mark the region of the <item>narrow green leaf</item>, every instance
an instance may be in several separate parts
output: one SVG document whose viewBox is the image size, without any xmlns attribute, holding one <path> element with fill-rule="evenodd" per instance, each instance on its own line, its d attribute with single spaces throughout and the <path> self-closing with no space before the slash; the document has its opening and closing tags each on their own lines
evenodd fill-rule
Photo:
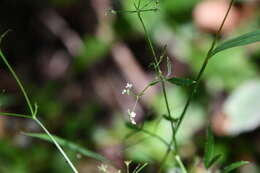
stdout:
<svg viewBox="0 0 260 173">
<path fill-rule="evenodd" d="M 109 162 L 108 160 L 101 155 L 99 154 L 82 147 L 82 146 L 76 144 L 67 140 L 61 138 L 53 135 L 53 136 L 58 143 L 58 144 L 62 146 L 67 147 L 73 151 L 74 151 L 83 155 L 97 160 L 103 162 Z M 41 139 L 52 143 L 52 141 L 49 137 L 48 135 L 41 133 L 23 133 L 24 135 Z"/>
<path fill-rule="evenodd" d="M 164 114 L 163 117 L 165 120 L 176 123 L 178 120 L 178 118 L 173 118 L 168 116 Z"/>
<path fill-rule="evenodd" d="M 210 168 L 210 167 L 220 159 L 222 155 L 220 154 L 218 154 L 214 156 L 209 163 L 208 167 Z"/>
<path fill-rule="evenodd" d="M 240 36 L 229 40 L 222 43 L 218 46 L 211 52 L 210 57 L 224 50 L 235 47 L 246 45 L 253 43 L 258 42 L 260 41 L 260 30 L 258 30 Z"/>
<path fill-rule="evenodd" d="M 181 86 L 190 86 L 196 83 L 196 81 L 189 79 L 183 78 L 171 77 L 173 78 L 168 78 L 167 81 L 173 84 Z"/>
<path fill-rule="evenodd" d="M 155 80 L 157 81 L 153 81 L 149 83 L 149 86 L 151 86 L 155 85 L 161 81 L 162 80 Z"/>
<path fill-rule="evenodd" d="M 230 165 L 225 167 L 222 173 L 228 173 L 234 170 L 235 169 L 236 169 L 242 166 L 251 163 L 247 161 L 238 161 L 240 162 L 235 162 Z"/>
<path fill-rule="evenodd" d="M 205 144 L 205 149 L 204 160 L 204 164 L 207 169 L 210 167 L 211 160 L 213 159 L 214 155 L 214 137 L 211 130 L 210 126 L 209 125 L 207 132 L 207 140 Z"/>
<path fill-rule="evenodd" d="M 16 117 L 27 118 L 32 119 L 32 116 L 20 114 L 12 113 L 8 113 L 0 112 L 0 116 L 9 116 Z"/>
</svg>

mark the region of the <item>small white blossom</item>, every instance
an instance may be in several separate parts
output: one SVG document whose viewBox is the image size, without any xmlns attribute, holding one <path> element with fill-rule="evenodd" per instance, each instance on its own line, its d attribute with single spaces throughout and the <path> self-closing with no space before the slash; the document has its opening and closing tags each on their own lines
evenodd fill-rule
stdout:
<svg viewBox="0 0 260 173">
<path fill-rule="evenodd" d="M 136 113 L 134 111 L 130 111 L 129 109 L 127 110 L 129 118 L 132 124 L 136 125 L 135 119 L 134 118 L 136 117 Z"/>
<path fill-rule="evenodd" d="M 108 166 L 104 164 L 100 164 L 102 165 L 98 166 L 98 169 L 103 172 L 107 172 L 107 170 Z"/>
<path fill-rule="evenodd" d="M 122 95 L 126 94 L 127 92 L 127 90 L 125 89 L 122 90 Z"/>
<path fill-rule="evenodd" d="M 122 95 L 124 95 L 125 94 L 130 95 L 130 90 L 132 89 L 133 85 L 134 84 L 128 83 L 127 83 L 125 87 L 122 91 Z"/>
<path fill-rule="evenodd" d="M 132 124 L 136 125 L 135 119 L 131 117 L 130 116 L 130 120 Z"/>
<path fill-rule="evenodd" d="M 127 89 L 131 89 L 133 86 L 133 84 L 129 83 L 128 82 L 125 88 Z"/>
<path fill-rule="evenodd" d="M 128 112 L 129 117 L 134 118 L 135 118 L 136 114 L 134 111 L 130 111 L 129 108 L 127 112 Z"/>
</svg>

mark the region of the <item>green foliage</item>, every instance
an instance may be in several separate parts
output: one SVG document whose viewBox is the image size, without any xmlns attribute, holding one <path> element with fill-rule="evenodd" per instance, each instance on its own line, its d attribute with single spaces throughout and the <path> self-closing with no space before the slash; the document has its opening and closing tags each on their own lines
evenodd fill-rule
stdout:
<svg viewBox="0 0 260 173">
<path fill-rule="evenodd" d="M 103 162 L 109 162 L 108 160 L 99 154 L 90 150 L 86 149 L 86 148 L 69 141 L 53 135 L 53 136 L 55 139 L 59 144 L 59 145 L 64 146 L 77 153 L 79 153 L 83 155 L 94 159 Z M 32 137 L 37 138 L 50 142 L 52 142 L 51 138 L 47 135 L 42 133 L 24 133 L 24 135 Z"/>
<path fill-rule="evenodd" d="M 167 81 L 173 84 L 181 86 L 187 86 L 185 87 L 193 85 L 197 82 L 196 81 L 189 79 L 183 78 L 171 77 L 173 78 L 168 78 Z"/>
<path fill-rule="evenodd" d="M 218 53 L 227 49 L 229 49 L 235 47 L 247 45 L 253 43 L 259 42 L 260 40 L 260 30 L 256 30 L 258 31 L 251 32 L 240 36 L 230 40 L 228 40 L 222 43 L 213 50 L 210 54 L 210 56 L 213 56 Z"/>
<path fill-rule="evenodd" d="M 221 155 L 222 154 L 217 154 L 216 156 L 215 151 L 215 143 L 213 134 L 210 125 L 207 130 L 207 139 L 205 145 L 204 163 L 204 164 L 207 169 L 208 169 L 217 161 L 220 159 Z"/>
<path fill-rule="evenodd" d="M 172 64 L 167 56 L 167 76 L 160 69 L 161 62 L 165 56 L 165 52 L 161 57 L 156 56 L 155 47 L 152 42 L 153 31 L 157 29 L 158 25 L 164 23 L 163 18 L 165 12 L 176 17 L 181 15 L 180 19 L 183 20 L 183 16 L 191 17 L 191 10 L 198 1 L 189 0 L 185 1 L 180 0 L 174 1 L 161 0 L 162 15 L 153 15 L 159 8 L 157 0 L 150 0 L 146 1 L 140 0 L 134 0 L 132 1 L 123 1 L 126 11 L 109 10 L 114 16 L 121 13 L 130 14 L 128 20 L 131 21 L 133 26 L 143 31 L 147 40 L 147 44 L 150 49 L 154 59 L 154 67 L 156 75 L 155 80 L 148 84 L 141 93 L 137 94 L 133 93 L 137 99 L 132 112 L 135 113 L 134 110 L 140 98 L 149 87 L 161 83 L 162 93 L 158 101 L 155 108 L 158 114 L 162 116 L 151 122 L 145 121 L 142 125 L 138 125 L 127 123 L 126 125 L 132 132 L 127 139 L 134 135 L 142 134 L 146 136 L 139 136 L 140 141 L 134 144 L 135 148 L 131 150 L 131 144 L 128 145 L 130 155 L 134 153 L 138 153 L 140 158 L 152 158 L 160 160 L 160 173 L 164 167 L 164 163 L 167 162 L 168 156 L 173 156 L 169 159 L 169 163 L 176 169 L 180 170 L 184 173 L 188 172 L 185 165 L 179 155 L 178 145 L 183 144 L 179 137 L 185 138 L 190 135 L 197 129 L 202 127 L 203 121 L 204 110 L 192 102 L 192 100 L 199 86 L 199 82 L 204 74 L 209 58 L 223 51 L 234 47 L 241 46 L 260 41 L 260 32 L 258 31 L 249 33 L 224 42 L 216 47 L 215 44 L 221 32 L 219 32 L 212 43 L 207 55 L 203 60 L 202 64 L 195 58 L 196 63 L 200 65 L 199 72 L 195 80 L 184 78 L 174 77 L 168 78 L 172 73 Z M 54 143 L 74 172 L 78 172 L 60 146 L 64 146 L 74 151 L 86 156 L 102 162 L 109 162 L 106 158 L 96 153 L 74 143 L 58 137 L 51 134 L 41 122 L 37 118 L 38 109 L 37 104 L 33 104 L 18 77 L 13 69 L 10 65 L 1 51 L 1 57 L 18 84 L 26 100 L 31 115 L 16 114 L 14 113 L 0 113 L 4 116 L 11 116 L 27 118 L 34 120 L 45 132 L 45 134 L 39 133 L 26 133 L 26 135 Z M 89 37 L 85 39 L 85 46 L 80 54 L 75 60 L 74 68 L 79 71 L 83 70 L 96 62 L 100 58 L 105 56 L 108 51 L 109 45 L 94 37 Z M 237 86 L 237 81 L 233 82 L 234 74 L 242 78 L 236 70 L 241 71 L 245 65 L 243 59 L 242 53 L 238 52 L 238 58 L 234 54 L 224 53 L 216 56 L 228 58 L 225 62 L 219 61 L 209 69 L 211 77 L 215 75 L 232 78 L 232 86 Z M 207 140 L 205 146 L 204 166 L 209 170 L 220 158 L 222 154 L 215 154 L 215 143 L 213 134 L 209 126 L 207 133 Z M 57 107 L 59 111 L 64 107 L 58 105 L 53 99 L 43 97 L 46 103 L 50 100 L 48 105 L 42 107 L 52 112 L 58 112 L 49 107 Z M 183 99 L 186 98 L 185 92 L 178 87 L 169 86 L 169 92 L 164 84 L 167 82 L 179 86 L 191 88 L 191 92 L 185 103 Z M 227 173 L 249 162 L 241 161 L 232 164 L 224 168 L 223 173 Z M 138 165 L 132 173 L 140 173 L 148 163 Z M 51 0 L 62 4 L 67 2 L 71 3 L 71 0 Z M 235 72 L 229 69 L 234 66 L 234 62 L 242 65 L 236 68 Z M 252 74 L 255 75 L 255 68 L 249 74 L 246 78 Z M 138 152 L 130 152 L 139 147 Z M 178 110 L 181 105 L 184 105 L 182 110 Z M 72 128 L 78 125 L 75 121 Z M 139 146 L 141 140 L 144 145 Z M 154 128 L 160 126 L 158 131 Z M 189 120 L 184 119 L 189 115 Z M 0 37 L 1 41 L 5 34 Z M 251 65 L 246 66 L 250 69 Z M 229 7 L 232 6 L 232 0 Z M 165 46 L 164 52 L 167 51 Z M 224 18 L 223 24 L 226 22 Z M 129 166 L 127 170 L 129 173 Z M 228 15 L 229 11 L 225 14 Z M 122 133 L 121 131 L 116 133 Z"/>
<path fill-rule="evenodd" d="M 236 162 L 229 165 L 224 168 L 222 173 L 228 173 L 234 170 L 235 169 L 236 169 L 244 165 L 249 164 L 249 162 L 247 161 L 238 161 L 240 162 Z"/>
</svg>

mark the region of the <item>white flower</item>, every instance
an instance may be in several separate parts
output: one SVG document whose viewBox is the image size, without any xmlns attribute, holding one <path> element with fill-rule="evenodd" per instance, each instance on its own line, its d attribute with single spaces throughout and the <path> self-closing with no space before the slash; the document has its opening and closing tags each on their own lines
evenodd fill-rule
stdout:
<svg viewBox="0 0 260 173">
<path fill-rule="evenodd" d="M 127 92 L 127 90 L 125 89 L 122 90 L 122 95 L 126 94 Z"/>
<path fill-rule="evenodd" d="M 130 117 L 130 120 L 132 124 L 136 125 L 136 123 L 134 119 L 135 118 Z"/>
<path fill-rule="evenodd" d="M 100 164 L 102 165 L 98 166 L 98 169 L 103 172 L 107 172 L 107 170 L 108 166 L 104 164 Z"/>
<path fill-rule="evenodd" d="M 128 82 L 125 88 L 127 89 L 131 89 L 133 86 L 133 84 L 129 83 Z"/>
<path fill-rule="evenodd" d="M 125 94 L 130 95 L 130 90 L 132 89 L 133 85 L 134 84 L 128 83 L 127 83 L 125 87 L 122 91 L 122 95 L 124 95 Z"/>
<path fill-rule="evenodd" d="M 129 109 L 127 110 L 129 118 L 132 124 L 136 125 L 135 119 L 134 118 L 136 117 L 136 113 L 134 111 L 130 111 Z"/>
<path fill-rule="evenodd" d="M 130 111 L 129 109 L 127 110 L 129 117 L 134 118 L 135 118 L 136 114 L 134 111 Z"/>
</svg>

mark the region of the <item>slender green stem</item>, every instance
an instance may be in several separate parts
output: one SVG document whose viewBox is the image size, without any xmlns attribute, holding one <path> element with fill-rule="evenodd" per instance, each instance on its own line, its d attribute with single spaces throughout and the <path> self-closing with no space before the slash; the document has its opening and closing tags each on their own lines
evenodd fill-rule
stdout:
<svg viewBox="0 0 260 173">
<path fill-rule="evenodd" d="M 0 55 L 3 61 L 7 67 L 8 69 L 11 73 L 14 78 L 19 86 L 23 94 L 29 108 L 31 114 L 33 114 L 34 111 L 31 103 L 27 93 L 24 88 L 23 85 L 20 80 L 16 74 L 13 69 L 8 62 L 6 58 L 0 49 Z"/>
<path fill-rule="evenodd" d="M 164 79 L 161 73 L 161 71 L 158 64 L 158 60 L 156 55 L 154 47 L 150 38 L 146 27 L 143 20 L 140 11 L 138 14 L 138 17 L 141 23 L 145 33 L 146 39 L 149 45 L 149 47 L 151 51 L 154 58 L 155 64 L 157 64 L 156 67 L 157 76 L 160 78 L 161 84 L 163 90 L 163 94 L 167 110 L 167 111 L 169 118 L 172 118 L 170 109 L 168 100 L 166 90 Z M 174 125 L 172 121 L 171 123 L 172 131 L 174 137 Z M 136 9 L 137 11 L 139 10 L 137 9 Z"/>
<path fill-rule="evenodd" d="M 32 117 L 28 115 L 19 114 L 13 113 L 0 112 L 0 116 L 7 116 L 18 117 L 32 119 Z"/>
<path fill-rule="evenodd" d="M 180 116 L 179 120 L 175 129 L 175 136 L 179 128 L 183 121 L 183 119 L 185 116 L 187 110 L 194 95 L 195 94 L 199 84 L 200 79 L 203 74 L 208 63 L 208 61 L 211 57 L 211 52 L 213 51 L 218 40 L 223 27 L 229 13 L 235 0 L 231 0 L 230 4 L 229 5 L 228 9 L 220 26 L 212 43 L 210 49 L 209 49 L 205 58 L 202 66 L 197 76 L 195 81 L 196 81 L 195 85 L 194 85 L 192 90 L 187 100 L 183 110 Z"/>
<path fill-rule="evenodd" d="M 149 164 L 147 163 L 144 164 L 135 171 L 132 173 L 139 173 L 143 168 L 144 170 L 144 166 L 145 167 Z"/>
<path fill-rule="evenodd" d="M 53 142 L 57 148 L 63 156 L 73 171 L 74 173 L 78 173 L 78 171 L 77 170 L 68 157 L 61 147 L 55 139 L 43 124 L 38 120 L 36 116 L 37 115 L 38 107 L 36 103 L 35 105 L 35 109 L 33 109 L 31 100 L 30 100 L 26 91 L 22 83 L 17 75 L 9 63 L 4 55 L 0 49 L 0 56 L 4 62 L 8 69 L 11 73 L 13 77 L 14 77 L 22 92 L 29 108 L 31 115 L 31 116 L 19 114 L 9 113 L 0 113 L 1 114 L 7 116 L 13 116 L 27 118 L 33 119 L 45 132 L 50 138 Z M 3 37 L 3 35 L 0 39 L 0 42 Z"/>
<path fill-rule="evenodd" d="M 37 124 L 41 127 L 50 138 L 60 152 L 62 154 L 66 161 L 69 165 L 73 171 L 75 173 L 79 173 L 68 157 L 61 147 L 55 139 L 43 124 L 35 117 L 36 118 L 33 118 Z"/>
<path fill-rule="evenodd" d="M 166 152 L 163 157 L 163 158 L 160 163 L 160 167 L 159 168 L 158 173 L 161 173 L 162 172 L 164 163 L 166 162 L 170 153 L 171 149 L 172 148 L 168 147 Z M 170 144 L 171 146 L 172 141 Z"/>
<path fill-rule="evenodd" d="M 138 10 L 117 10 L 116 13 L 131 13 L 134 14 L 132 13 L 145 12 L 153 12 L 159 10 L 156 8 L 152 8 L 150 9 L 145 9 L 137 11 Z"/>
<path fill-rule="evenodd" d="M 188 173 L 187 170 L 184 165 L 179 156 L 180 155 L 176 155 L 175 158 L 175 159 L 180 167 L 182 171 L 182 173 Z"/>
<path fill-rule="evenodd" d="M 137 9 L 138 13 L 137 14 L 140 21 L 142 25 L 143 29 L 144 30 L 146 39 L 149 45 L 149 47 L 152 53 L 155 63 L 157 64 L 158 62 L 154 47 L 153 46 L 152 42 L 150 38 L 146 27 L 142 18 L 141 13 L 139 10 L 140 9 Z M 158 68 L 157 69 L 158 71 Z"/>
<path fill-rule="evenodd" d="M 148 42 L 150 49 L 154 58 L 154 59 L 156 66 L 156 71 L 157 75 L 160 79 L 163 92 L 164 99 L 168 115 L 169 118 L 172 118 L 169 104 L 168 100 L 167 95 L 164 78 L 162 75 L 162 73 L 158 64 L 159 64 L 152 42 L 150 38 L 147 30 L 143 20 L 140 11 L 138 14 L 137 12 L 140 21 L 144 30 L 147 42 Z M 175 129 L 173 121 L 172 123 L 171 121 L 172 139 L 169 145 L 168 146 L 168 147 L 165 155 L 162 160 L 160 165 L 159 172 L 163 171 L 162 170 L 162 168 L 165 162 L 166 161 L 169 154 L 172 149 L 172 144 L 175 143 L 176 145 L 175 136 Z M 177 146 L 174 147 L 177 148 Z M 138 9 L 137 10 L 138 12 Z"/>
</svg>

